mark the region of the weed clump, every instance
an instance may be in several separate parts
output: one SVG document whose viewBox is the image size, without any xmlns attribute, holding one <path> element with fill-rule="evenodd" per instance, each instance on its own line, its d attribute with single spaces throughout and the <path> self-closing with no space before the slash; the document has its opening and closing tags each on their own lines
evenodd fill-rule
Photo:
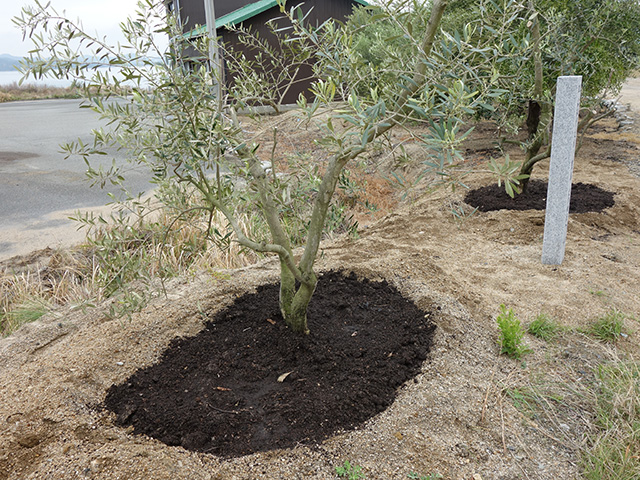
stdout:
<svg viewBox="0 0 640 480">
<path fill-rule="evenodd" d="M 343 466 L 339 466 L 335 467 L 336 475 L 341 478 L 345 478 L 349 480 L 360 480 L 366 478 L 363 472 L 361 467 L 357 465 L 352 465 L 347 459 Z"/>
<path fill-rule="evenodd" d="M 530 323 L 527 329 L 527 332 L 532 335 L 543 340 L 548 341 L 552 340 L 562 329 L 558 323 L 542 312 Z"/>
<path fill-rule="evenodd" d="M 523 330 L 519 319 L 517 319 L 512 309 L 507 309 L 503 303 L 500 307 L 500 313 L 496 319 L 500 332 L 499 343 L 501 347 L 501 354 L 505 354 L 512 358 L 520 358 L 531 350 L 523 343 L 524 330 Z"/>
<path fill-rule="evenodd" d="M 586 332 L 601 341 L 608 342 L 616 342 L 620 337 L 625 336 L 623 324 L 625 316 L 623 313 L 614 308 L 613 307 L 610 311 L 593 322 L 590 327 L 587 328 Z"/>
</svg>

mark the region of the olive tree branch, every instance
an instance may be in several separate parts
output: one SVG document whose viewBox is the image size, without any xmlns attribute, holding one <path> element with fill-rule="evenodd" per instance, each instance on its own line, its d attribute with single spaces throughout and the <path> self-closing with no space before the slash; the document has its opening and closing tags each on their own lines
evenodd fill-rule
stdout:
<svg viewBox="0 0 640 480">
<path fill-rule="evenodd" d="M 416 62 L 414 75 L 411 82 L 404 85 L 398 99 L 395 103 L 401 106 L 400 111 L 393 115 L 383 124 L 378 124 L 373 128 L 369 130 L 361 145 L 349 147 L 345 152 L 335 155 L 331 160 L 319 188 L 312 212 L 306 244 L 300 263 L 301 270 L 305 272 L 311 270 L 318 252 L 322 231 L 325 221 L 327 212 L 338 181 L 340 173 L 347 163 L 365 151 L 368 144 L 400 123 L 408 107 L 408 100 L 423 86 L 427 67 L 426 59 L 430 56 L 442 16 L 449 0 L 435 0 L 422 44 L 421 51 L 423 57 Z"/>
</svg>

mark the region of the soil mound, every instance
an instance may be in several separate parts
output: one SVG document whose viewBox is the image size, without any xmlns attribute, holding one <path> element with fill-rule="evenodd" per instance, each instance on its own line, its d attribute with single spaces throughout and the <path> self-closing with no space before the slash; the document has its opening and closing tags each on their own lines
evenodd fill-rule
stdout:
<svg viewBox="0 0 640 480">
<path fill-rule="evenodd" d="M 539 180 L 532 180 L 529 184 L 527 191 L 512 198 L 506 193 L 504 187 L 494 184 L 476 189 L 467 193 L 464 200 L 468 204 L 483 212 L 498 210 L 546 210 L 547 182 Z M 582 183 L 577 183 L 572 185 L 570 204 L 570 213 L 576 213 L 599 212 L 615 205 L 614 193 L 602 189 L 594 185 Z"/>
<path fill-rule="evenodd" d="M 239 297 L 232 306 L 212 319 L 196 337 L 174 340 L 156 365 L 138 371 L 124 383 L 110 388 L 105 400 L 106 407 L 117 414 L 117 424 L 133 426 L 135 432 L 149 435 L 169 445 L 180 445 L 187 449 L 230 457 L 268 450 L 318 442 L 342 430 L 351 430 L 387 408 L 394 400 L 398 388 L 419 373 L 430 349 L 435 328 L 426 312 L 420 310 L 386 282 L 373 282 L 331 272 L 321 277 L 309 310 L 310 336 L 294 335 L 285 325 L 278 308 L 278 285 L 261 286 L 256 292 Z"/>
</svg>

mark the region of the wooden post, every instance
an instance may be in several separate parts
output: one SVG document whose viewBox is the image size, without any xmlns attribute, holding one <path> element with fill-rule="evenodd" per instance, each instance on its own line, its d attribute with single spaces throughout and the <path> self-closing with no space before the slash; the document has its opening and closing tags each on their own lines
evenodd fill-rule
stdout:
<svg viewBox="0 0 640 480">
<path fill-rule="evenodd" d="M 205 14 L 205 18 L 207 29 L 207 33 L 210 41 L 208 50 L 209 58 L 210 70 L 213 78 L 214 94 L 218 101 L 219 105 L 221 105 L 221 99 L 223 76 L 222 65 L 220 59 L 220 55 L 217 35 L 216 24 L 215 7 L 214 0 L 204 0 Z"/>
</svg>

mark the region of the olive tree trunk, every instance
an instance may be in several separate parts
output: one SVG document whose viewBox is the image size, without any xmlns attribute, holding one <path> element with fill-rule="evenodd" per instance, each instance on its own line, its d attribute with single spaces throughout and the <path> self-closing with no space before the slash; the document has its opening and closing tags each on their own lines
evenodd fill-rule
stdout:
<svg viewBox="0 0 640 480">
<path fill-rule="evenodd" d="M 549 157 L 550 153 L 549 147 L 540 154 L 540 150 L 548 138 L 548 129 L 551 118 L 551 105 L 543 100 L 543 69 L 541 49 L 541 37 L 539 17 L 535 12 L 532 27 L 534 71 L 534 98 L 530 99 L 528 106 L 527 124 L 528 136 L 524 160 L 519 173 L 524 177 L 520 182 L 521 192 L 526 192 L 533 169 L 536 163 Z M 530 11 L 536 12 L 533 1 L 529 0 Z"/>
</svg>

